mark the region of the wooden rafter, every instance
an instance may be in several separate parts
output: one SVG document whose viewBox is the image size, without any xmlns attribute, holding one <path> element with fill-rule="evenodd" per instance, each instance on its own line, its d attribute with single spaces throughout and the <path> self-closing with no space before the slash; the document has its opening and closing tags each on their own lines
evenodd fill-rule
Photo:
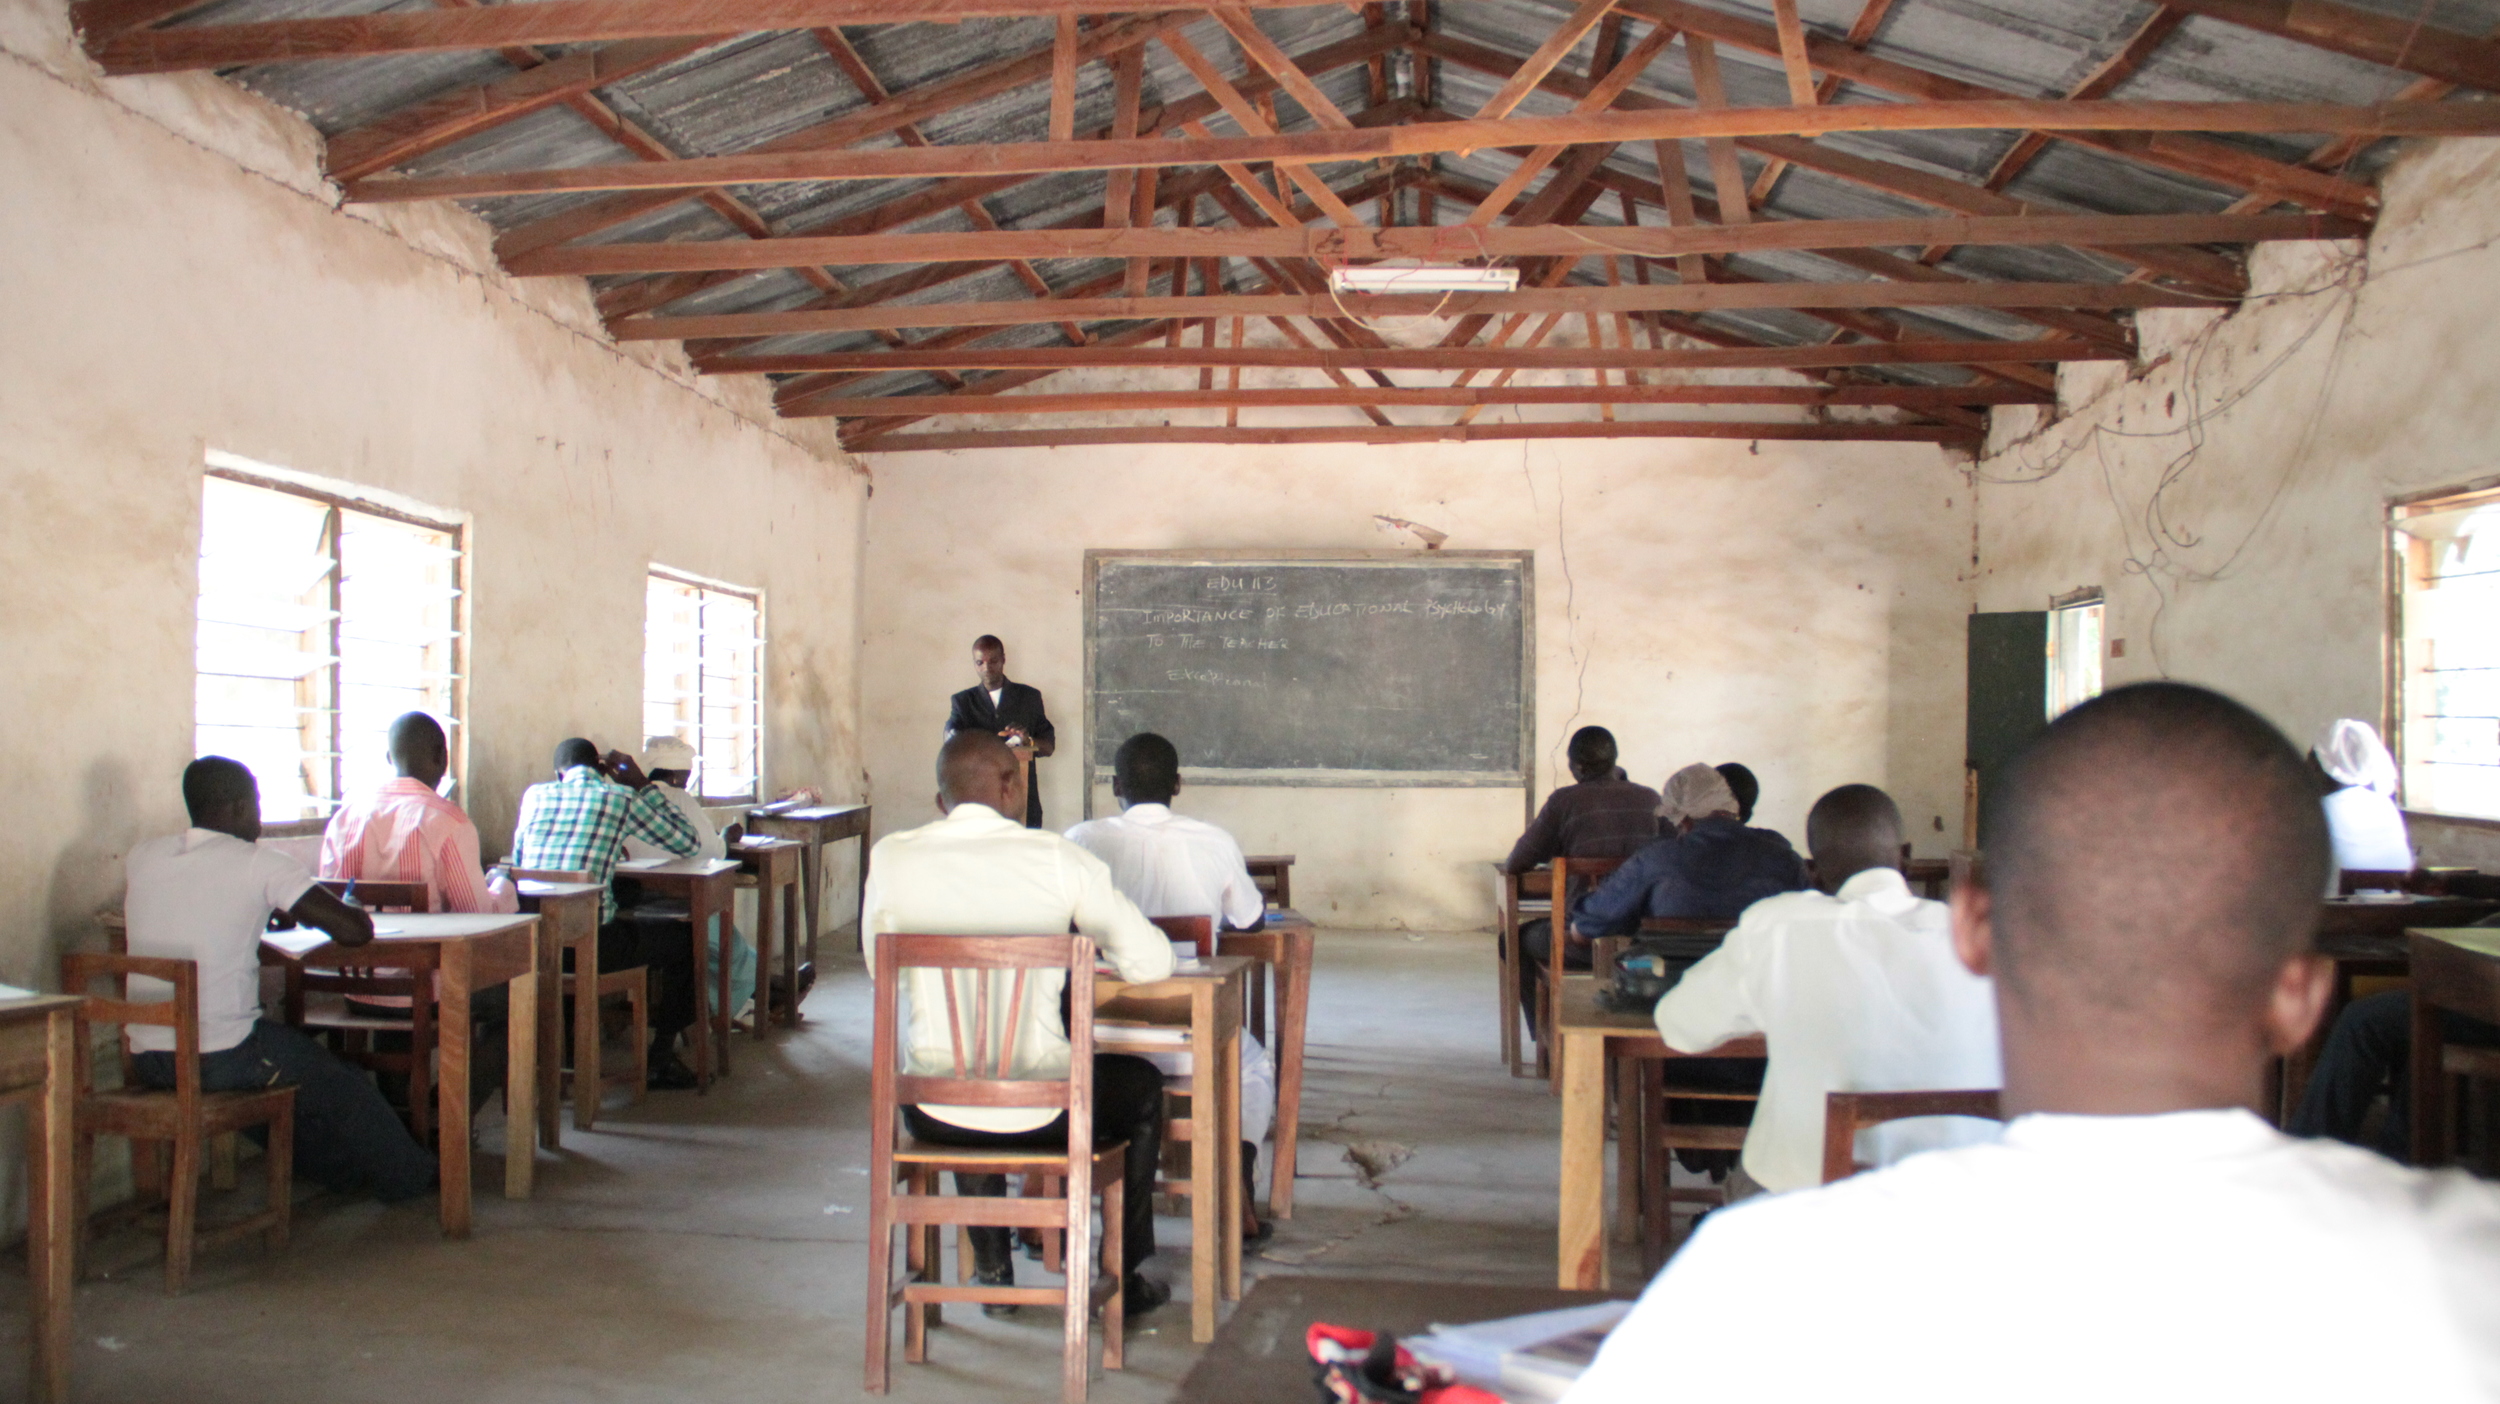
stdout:
<svg viewBox="0 0 2500 1404">
<path fill-rule="evenodd" d="M 1010 401 L 979 398 L 978 384 L 965 392 L 928 395 L 820 399 L 811 403 L 809 412 L 846 418 L 891 417 L 904 408 L 935 415 L 985 416 L 1183 410 L 1223 407 L 1259 409 L 1363 406 L 1466 407 L 1516 405 L 1583 405 L 1609 401 L 1618 403 L 1921 408 L 2051 402 L 2054 397 L 2043 391 L 2007 386 L 1742 386 L 1638 384 L 1600 388 L 1583 386 L 1433 387 L 1391 389 L 1310 387 L 1240 390 L 1111 391 L 1021 395 Z"/>
<path fill-rule="evenodd" d="M 2500 93 L 2500 42 L 2397 16 L 2377 14 L 2326 0 L 2163 0 L 2172 7 L 2322 49 L 2465 87 Z"/>
<path fill-rule="evenodd" d="M 1464 347 L 1317 348 L 1225 347 L 1049 348 L 918 347 L 899 351 L 761 354 L 698 361 L 698 368 L 711 374 L 958 369 L 1039 369 L 1231 366 L 1300 369 L 1466 370 L 1627 368 L 1632 369 L 1790 369 L 1917 364 L 2040 363 L 2124 359 L 2123 351 L 2063 338 L 2032 341 L 1945 341 L 1860 345 L 1652 351 L 1642 348 L 1544 348 L 1534 351 Z"/>
<path fill-rule="evenodd" d="M 1637 79 L 1673 39 L 1674 31 L 1655 25 L 1621 62 L 1610 68 L 1575 105 L 1574 112 L 1605 111 Z M 1551 144 L 1533 148 L 1463 222 L 1475 225 L 1488 225 L 1531 181 L 1567 150 L 1563 145 Z"/>
<path fill-rule="evenodd" d="M 714 38 L 632 40 L 569 53 L 494 82 L 455 90 L 382 117 L 364 126 L 336 134 L 326 144 L 325 166 L 335 179 L 353 179 L 395 166 L 492 128 L 696 53 L 719 40 Z"/>
<path fill-rule="evenodd" d="M 1662 419 L 1604 423 L 1546 422 L 1380 427 L 1163 427 L 936 432 L 883 436 L 847 445 L 860 452 L 895 452 L 1165 443 L 1235 444 L 1420 443 L 1627 438 L 1680 438 L 1728 440 L 1974 443 L 1979 434 L 1959 426 L 1877 423 L 1802 423 L 1786 421 L 1713 421 Z"/>
<path fill-rule="evenodd" d="M 1514 73 L 1479 109 L 1475 117 L 1487 120 L 1501 118 L 1511 113 L 1593 28 L 1613 10 L 1614 0 L 1581 0 L 1568 17 L 1518 67 Z"/>
<path fill-rule="evenodd" d="M 1865 0 L 1844 41 L 1852 50 L 1863 50 L 1873 39 L 1892 9 L 1896 0 Z M 1787 166 L 1786 162 L 1774 159 L 1767 162 L 1749 192 L 1749 205 L 1758 210 L 1767 204 Z M 1838 74 L 1826 73 L 1812 90 L 1816 105 L 1832 102 L 1847 80 Z M 1810 59 L 1810 50 L 1806 48 L 1804 32 L 1800 24 L 1796 34 L 1796 47 Z M 1781 30 L 1783 64 L 1788 61 L 1789 38 L 1786 30 Z"/>
</svg>

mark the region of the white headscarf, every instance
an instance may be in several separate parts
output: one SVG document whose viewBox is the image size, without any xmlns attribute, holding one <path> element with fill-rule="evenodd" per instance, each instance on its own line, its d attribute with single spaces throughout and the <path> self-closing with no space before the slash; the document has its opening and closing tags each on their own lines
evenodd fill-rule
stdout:
<svg viewBox="0 0 2500 1404">
<path fill-rule="evenodd" d="M 2392 756 L 2369 722 L 2347 718 L 2334 721 L 2322 731 L 2313 747 L 2321 765 L 2332 778 L 2347 786 L 2362 786 L 2391 797 L 2398 786 L 2398 771 Z"/>
<path fill-rule="evenodd" d="M 1695 821 L 1717 814 L 1735 815 L 1741 807 L 1724 777 L 1708 764 L 1694 763 L 1670 775 L 1662 789 L 1663 801 L 1657 813 L 1671 822 Z"/>
<path fill-rule="evenodd" d="M 696 754 L 690 743 L 675 735 L 656 735 L 646 739 L 640 761 L 641 766 L 646 772 L 654 770 L 692 770 L 696 762 Z"/>
</svg>

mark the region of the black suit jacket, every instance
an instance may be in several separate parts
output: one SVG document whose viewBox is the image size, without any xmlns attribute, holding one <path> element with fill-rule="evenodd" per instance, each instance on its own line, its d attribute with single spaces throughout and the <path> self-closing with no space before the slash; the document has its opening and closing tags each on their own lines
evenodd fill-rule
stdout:
<svg viewBox="0 0 2500 1404">
<path fill-rule="evenodd" d="M 1044 698 L 1036 688 L 1010 680 L 1002 685 L 999 701 L 994 707 L 986 690 L 976 685 L 952 695 L 946 732 L 981 731 L 993 734 L 1008 727 L 1020 728 L 1037 742 L 1055 742 L 1055 731 L 1045 712 Z M 1025 823 L 1028 828 L 1040 828 L 1042 813 L 1037 784 L 1029 788 Z"/>
</svg>

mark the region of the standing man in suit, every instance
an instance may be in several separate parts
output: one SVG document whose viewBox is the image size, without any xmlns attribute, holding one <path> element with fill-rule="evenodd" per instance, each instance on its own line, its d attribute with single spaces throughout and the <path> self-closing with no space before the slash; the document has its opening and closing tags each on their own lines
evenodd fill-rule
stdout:
<svg viewBox="0 0 2500 1404">
<path fill-rule="evenodd" d="M 985 633 L 972 644 L 978 684 L 952 695 L 946 735 L 975 731 L 993 733 L 1013 748 L 1021 748 L 1032 760 L 1051 756 L 1055 749 L 1055 729 L 1046 714 L 1043 696 L 1036 688 L 1007 680 L 1005 669 L 1006 650 L 1001 639 Z M 1028 761 L 1027 800 L 1023 820 L 1027 828 L 1041 828 L 1042 814 L 1038 783 L 1032 783 Z"/>
</svg>

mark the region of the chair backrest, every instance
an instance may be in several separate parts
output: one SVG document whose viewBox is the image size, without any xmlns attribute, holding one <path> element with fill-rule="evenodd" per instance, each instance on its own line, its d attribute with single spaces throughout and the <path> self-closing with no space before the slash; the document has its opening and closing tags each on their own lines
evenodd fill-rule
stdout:
<svg viewBox="0 0 2500 1404">
<path fill-rule="evenodd" d="M 132 1025 L 171 1027 L 175 1032 L 176 1095 L 187 1117 L 195 1114 L 200 1095 L 198 989 L 198 965 L 192 960 L 119 954 L 70 954 L 62 957 L 62 990 L 83 998 L 75 1014 L 74 1084 L 79 1095 L 95 1090 L 92 1069 L 93 1024 L 121 1025 L 119 1044 L 126 1084 L 131 1054 L 128 1032 Z M 173 987 L 169 999 L 136 1003 L 128 999 L 128 978 L 134 975 L 155 978 Z M 95 981 L 110 978 L 113 994 L 102 996 L 90 992 Z"/>
<path fill-rule="evenodd" d="M 1089 937 L 1060 934 L 969 936 L 902 933 L 876 936 L 872 1068 L 872 1127 L 878 1151 L 890 1154 L 896 1115 L 903 1105 L 1051 1108 L 1067 1112 L 1072 1161 L 1089 1147 L 1092 1105 L 1093 1003 L 1087 992 L 1093 973 L 1094 947 Z M 1068 1040 L 1071 1052 L 1068 1074 L 1058 1079 L 1011 1078 L 1019 1023 L 1032 974 L 1057 969 L 1068 978 Z M 951 1055 L 951 1074 L 906 1074 L 901 1066 L 902 992 L 907 974 L 932 971 L 943 994 L 941 1009 L 913 1008 L 913 1021 L 943 1019 Z"/>
<path fill-rule="evenodd" d="M 1524 900 L 1543 900 L 1550 897 L 1553 889 L 1553 871 L 1549 868 L 1542 867 L 1518 874 L 1504 874 L 1509 896 L 1513 903 Z"/>
<path fill-rule="evenodd" d="M 2408 870 L 2374 870 L 2342 869 L 2339 873 L 2339 893 L 2347 895 L 2362 891 L 2408 891 L 2413 874 Z"/>
<path fill-rule="evenodd" d="M 1174 943 L 1191 946 L 1199 958 L 1204 959 L 1214 956 L 1216 944 L 1212 918 L 1204 916 L 1151 917 L 1152 922 Z"/>
<path fill-rule="evenodd" d="M 423 882 L 385 881 L 324 878 L 316 884 L 336 896 L 345 898 L 352 886 L 354 902 L 369 911 L 427 912 L 431 910 L 431 893 L 429 885 Z"/>
<path fill-rule="evenodd" d="M 1963 1116 L 2001 1120 L 2000 1093 L 1996 1088 L 1963 1090 L 1918 1090 L 1879 1092 L 1832 1092 L 1827 1094 L 1822 1183 L 1829 1184 L 1857 1173 L 1859 1168 L 1853 1155 L 1858 1132 L 1889 1121 L 1932 1116 Z"/>
<path fill-rule="evenodd" d="M 1626 862 L 1625 858 L 1578 858 L 1559 856 L 1552 860 L 1550 877 L 1551 893 L 1557 909 L 1557 916 L 1561 918 L 1566 903 L 1603 880 Z"/>
</svg>

